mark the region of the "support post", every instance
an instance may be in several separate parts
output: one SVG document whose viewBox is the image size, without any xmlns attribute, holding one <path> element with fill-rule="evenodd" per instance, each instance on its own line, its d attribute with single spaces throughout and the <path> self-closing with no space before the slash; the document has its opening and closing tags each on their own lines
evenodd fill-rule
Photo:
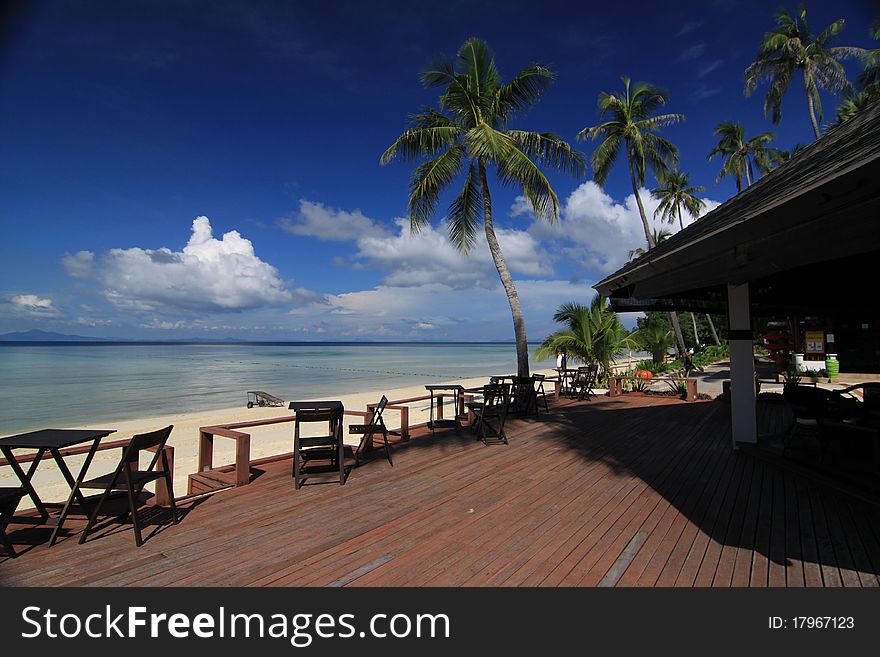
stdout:
<svg viewBox="0 0 880 657">
<path fill-rule="evenodd" d="M 757 443 L 756 395 L 753 341 L 749 297 L 749 284 L 728 284 L 729 343 L 730 347 L 731 379 L 730 389 L 732 438 L 734 450 L 738 443 Z"/>
</svg>

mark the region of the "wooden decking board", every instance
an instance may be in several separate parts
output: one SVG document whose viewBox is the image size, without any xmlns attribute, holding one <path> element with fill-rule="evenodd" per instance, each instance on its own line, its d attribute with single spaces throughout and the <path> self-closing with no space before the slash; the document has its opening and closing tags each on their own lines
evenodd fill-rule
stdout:
<svg viewBox="0 0 880 657">
<path fill-rule="evenodd" d="M 723 500 L 739 455 L 734 453 L 724 460 L 724 468 L 718 477 L 718 483 L 712 493 L 711 497 L 706 496 L 706 506 L 701 518 L 700 528 L 691 544 L 675 581 L 675 585 L 689 587 L 694 585 L 711 537 L 704 529 L 713 527 Z"/>
<path fill-rule="evenodd" d="M 688 557 L 694 547 L 694 543 L 701 533 L 700 528 L 704 524 L 706 515 L 715 492 L 723 479 L 722 475 L 733 457 L 733 451 L 719 446 L 715 449 L 722 449 L 720 454 L 716 451 L 711 452 L 714 456 L 711 463 L 711 469 L 705 471 L 705 476 L 693 489 L 694 504 L 685 507 L 686 515 L 684 526 L 673 545 L 656 580 L 656 584 L 662 586 L 673 586 L 679 579 Z"/>
<path fill-rule="evenodd" d="M 228 585 L 414 586 L 437 585 L 552 585 L 877 586 L 880 563 L 880 510 L 802 475 L 730 448 L 729 409 L 719 402 L 689 404 L 667 399 L 626 396 L 588 402 L 561 400 L 538 419 L 509 419 L 511 445 L 486 448 L 467 433 L 415 431 L 411 441 L 395 445 L 395 467 L 377 459 L 354 471 L 345 487 L 332 484 L 294 489 L 288 460 L 259 464 L 260 475 L 250 485 L 180 504 L 186 513 L 179 525 L 164 528 L 136 550 L 130 526 L 111 526 L 81 547 L 76 542 L 84 518 L 72 518 L 67 538 L 51 549 L 39 544 L 14 560 L 0 558 L 0 585 Z M 785 425 L 784 406 L 759 406 L 762 432 L 772 432 Z M 12 539 L 47 540 L 46 530 L 9 527 Z"/>
<path fill-rule="evenodd" d="M 708 443 L 706 449 L 689 458 L 692 470 L 685 485 L 679 488 L 680 495 L 673 504 L 668 506 L 664 515 L 660 520 L 658 529 L 650 532 L 647 540 L 619 581 L 621 585 L 654 585 L 665 567 L 687 524 L 687 513 L 693 509 L 705 485 L 709 483 L 712 466 L 718 461 L 714 443 Z M 708 415 L 695 429 L 695 434 L 699 433 L 712 415 Z"/>
<path fill-rule="evenodd" d="M 695 431 L 689 435 L 697 442 L 690 443 L 680 442 L 675 451 L 667 450 L 664 455 L 665 459 L 659 461 L 660 468 L 652 478 L 642 475 L 648 485 L 639 493 L 638 497 L 619 516 L 610 526 L 605 526 L 604 530 L 594 543 L 584 543 L 588 549 L 561 582 L 572 585 L 594 585 L 602 578 L 620 553 L 635 534 L 653 514 L 658 505 L 663 508 L 667 502 L 663 495 L 659 495 L 655 491 L 662 490 L 671 497 L 685 478 L 682 473 L 687 472 L 695 457 L 698 449 L 704 447 L 698 439 L 699 433 Z M 578 552 L 585 552 L 582 548 Z"/>
</svg>

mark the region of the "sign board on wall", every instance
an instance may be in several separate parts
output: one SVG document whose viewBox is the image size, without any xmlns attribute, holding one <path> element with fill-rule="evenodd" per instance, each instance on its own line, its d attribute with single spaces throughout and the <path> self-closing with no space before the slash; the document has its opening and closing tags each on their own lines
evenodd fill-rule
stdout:
<svg viewBox="0 0 880 657">
<path fill-rule="evenodd" d="M 805 352 L 809 354 L 823 354 L 825 349 L 824 340 L 824 331 L 818 330 L 820 331 L 805 331 L 805 335 L 806 347 Z"/>
</svg>

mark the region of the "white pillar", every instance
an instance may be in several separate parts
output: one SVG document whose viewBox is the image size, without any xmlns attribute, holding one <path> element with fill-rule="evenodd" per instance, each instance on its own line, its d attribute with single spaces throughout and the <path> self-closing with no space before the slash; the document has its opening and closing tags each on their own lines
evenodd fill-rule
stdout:
<svg viewBox="0 0 880 657">
<path fill-rule="evenodd" d="M 728 284 L 729 339 L 731 370 L 731 380 L 730 393 L 733 448 L 737 449 L 737 443 L 757 443 L 757 435 L 755 375 L 753 344 L 749 299 L 749 284 L 738 285 Z"/>
</svg>

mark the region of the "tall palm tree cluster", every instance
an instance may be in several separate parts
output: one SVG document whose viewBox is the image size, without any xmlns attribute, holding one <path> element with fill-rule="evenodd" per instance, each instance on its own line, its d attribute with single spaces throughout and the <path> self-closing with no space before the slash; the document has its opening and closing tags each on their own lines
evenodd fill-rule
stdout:
<svg viewBox="0 0 880 657">
<path fill-rule="evenodd" d="M 411 231 L 417 232 L 430 223 L 437 210 L 443 191 L 457 183 L 462 186 L 447 208 L 449 240 L 465 256 L 475 246 L 481 228 L 510 306 L 516 343 L 518 375 L 529 375 L 528 342 L 521 303 L 495 231 L 488 172 L 493 171 L 500 185 L 520 190 L 540 220 L 558 222 L 560 200 L 542 169 L 552 169 L 581 177 L 588 167 L 584 156 L 554 133 L 525 131 L 510 127 L 511 122 L 534 106 L 553 82 L 556 73 L 538 63 L 529 66 L 504 83 L 486 42 L 471 37 L 461 46 L 455 58 L 439 57 L 420 74 L 424 87 L 441 89 L 436 108 L 425 107 L 409 116 L 409 126 L 379 158 L 382 165 L 399 158 L 418 163 L 411 175 L 408 206 Z M 689 175 L 678 168 L 679 150 L 659 132 L 686 119 L 683 114 L 662 111 L 670 99 L 665 91 L 649 83 L 634 83 L 624 75 L 622 90 L 598 94 L 600 122 L 577 133 L 578 141 L 598 141 L 589 162 L 595 183 L 604 185 L 618 160 L 625 160 L 648 249 L 631 250 L 630 257 L 640 256 L 671 234 L 651 226 L 640 194 L 650 171 L 659 184 L 650 194 L 659 203 L 652 218 L 684 229 L 684 215 L 695 221 L 703 211 L 706 203 L 696 195 L 706 188 L 690 184 Z M 802 76 L 811 126 L 818 139 L 823 115 L 819 90 L 845 94 L 837 117 L 843 121 L 880 97 L 880 51 L 830 45 L 843 29 L 844 20 L 837 20 L 816 36 L 810 31 L 803 5 L 795 15 L 783 10 L 776 14 L 776 28 L 765 35 L 756 59 L 745 71 L 745 93 L 750 96 L 760 84 L 769 84 L 763 108 L 776 124 L 780 121 L 782 101 L 794 76 Z M 722 165 L 716 182 L 729 176 L 739 192 L 792 155 L 772 146 L 773 131 L 747 136 L 741 123 L 723 122 L 714 131 L 719 143 L 708 153 L 709 160 L 719 157 Z M 549 338 L 537 353 L 545 356 L 565 342 L 604 343 L 594 336 L 618 336 L 619 332 L 611 327 L 606 300 L 596 298 L 590 306 L 567 305 L 560 308 L 555 319 L 569 328 Z M 857 91 L 848 83 L 841 61 L 853 57 L 863 57 L 866 66 Z M 676 312 L 667 315 L 680 357 L 686 346 Z M 601 363 L 614 349 L 604 346 L 596 350 L 583 348 L 583 356 Z M 880 21 L 873 28 L 873 37 L 880 40 Z M 692 314 L 695 340 L 699 342 L 696 321 Z M 718 343 L 715 328 L 708 317 L 712 333 Z M 575 347 L 564 350 L 576 355 Z"/>
</svg>

